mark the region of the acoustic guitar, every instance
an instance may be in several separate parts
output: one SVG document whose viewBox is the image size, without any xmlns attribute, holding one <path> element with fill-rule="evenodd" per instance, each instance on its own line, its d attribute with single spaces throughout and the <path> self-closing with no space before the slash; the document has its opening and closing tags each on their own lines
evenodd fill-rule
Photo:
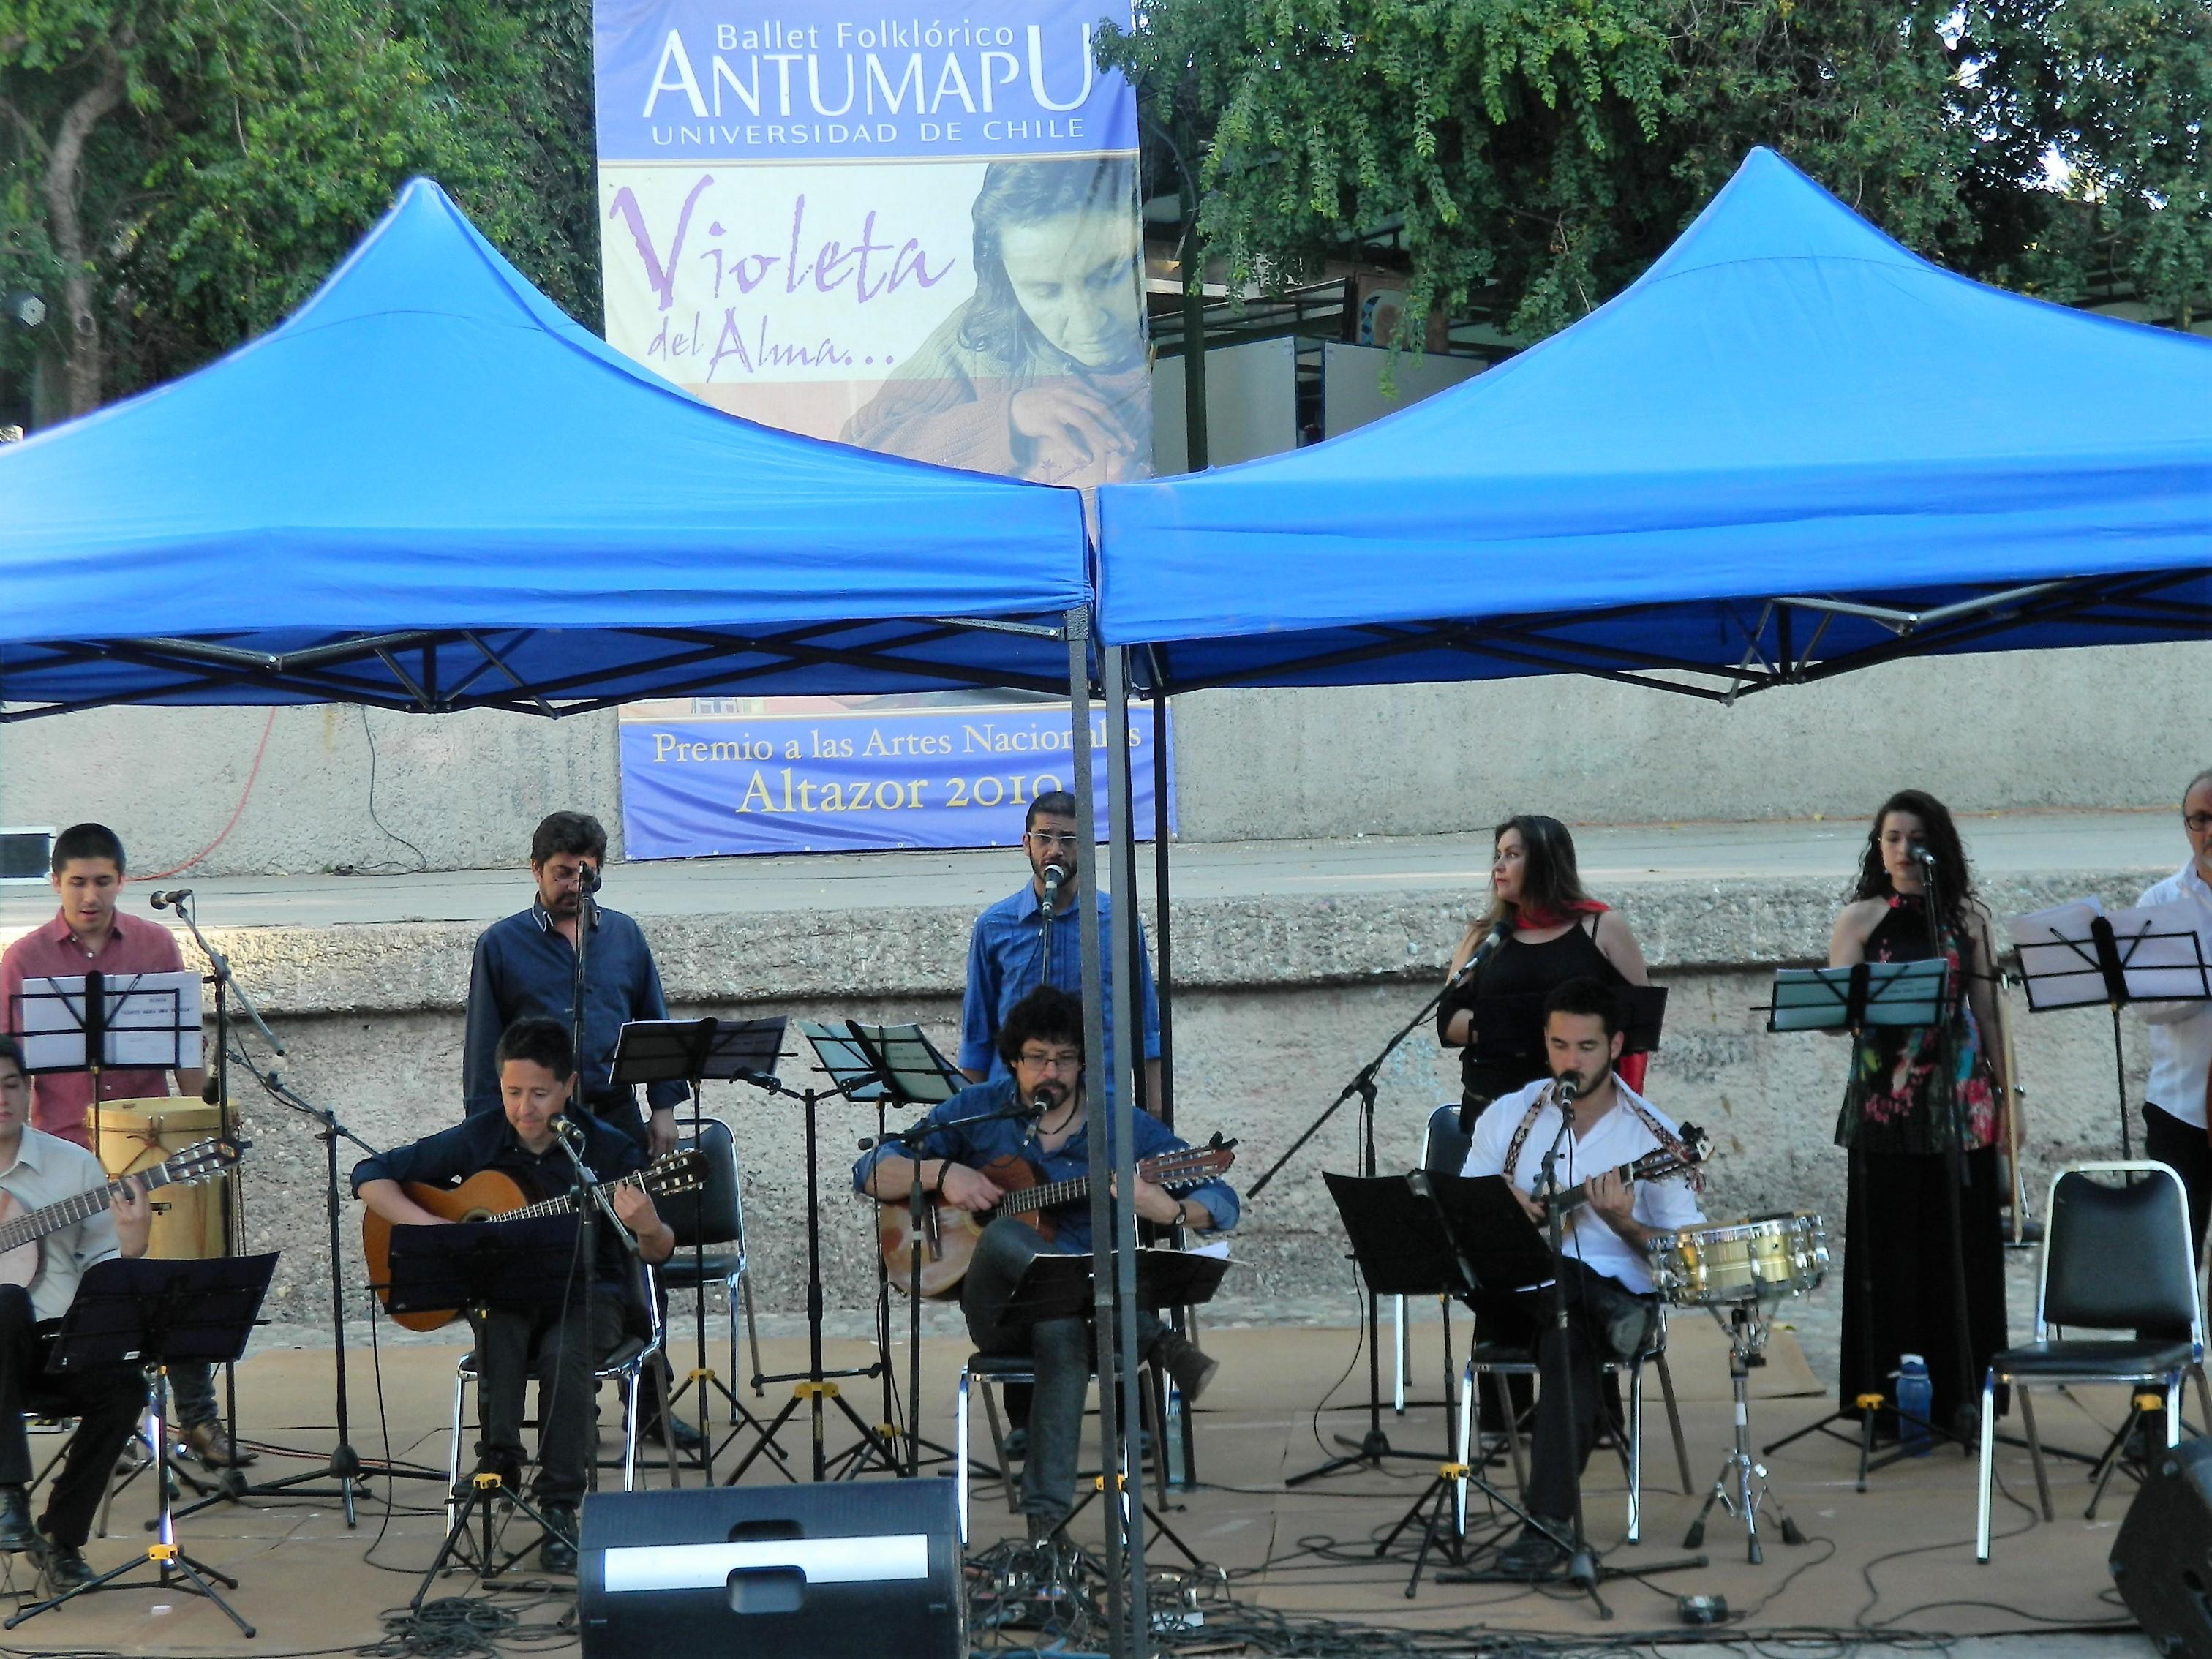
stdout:
<svg viewBox="0 0 2212 1659">
<path fill-rule="evenodd" d="M 447 1223 L 499 1222 L 576 1213 L 580 1194 L 575 1191 L 532 1203 L 512 1177 L 498 1170 L 484 1170 L 451 1188 L 404 1182 L 403 1190 L 415 1202 Z M 609 1188 L 629 1187 L 658 1198 L 697 1190 L 704 1185 L 708 1168 L 704 1156 L 695 1149 L 671 1152 L 642 1170 L 602 1184 Z M 389 1243 L 393 1224 L 364 1206 L 362 1220 L 362 1246 L 372 1287 L 389 1314 Z M 462 1309 L 390 1313 L 394 1322 L 413 1332 L 434 1332 L 461 1316 Z"/>
<path fill-rule="evenodd" d="M 181 1150 L 160 1164 L 39 1208 L 24 1212 L 12 1195 L 0 1191 L 0 1283 L 27 1287 L 35 1281 L 43 1263 L 39 1242 L 46 1236 L 107 1210 L 112 1198 L 119 1194 L 127 1182 L 138 1184 L 149 1192 L 167 1186 L 195 1184 L 216 1176 L 239 1162 L 248 1143 L 210 1139 Z"/>
<path fill-rule="evenodd" d="M 1055 1231 L 1052 1211 L 1089 1197 L 1088 1176 L 1048 1182 L 1035 1165 L 1018 1154 L 1007 1154 L 982 1166 L 980 1171 L 1007 1195 L 988 1211 L 971 1212 L 948 1204 L 926 1206 L 923 1214 L 921 1291 L 925 1299 L 947 1299 L 957 1295 L 983 1228 L 994 1219 L 1008 1215 L 1025 1220 L 1049 1240 Z M 1224 1141 L 1218 1133 L 1208 1144 L 1163 1153 L 1136 1164 L 1138 1177 L 1172 1192 L 1202 1185 L 1233 1165 L 1235 1140 Z M 890 1283 L 907 1291 L 912 1273 L 913 1224 L 908 1206 L 902 1200 L 882 1204 L 878 1220 L 880 1249 Z"/>
</svg>

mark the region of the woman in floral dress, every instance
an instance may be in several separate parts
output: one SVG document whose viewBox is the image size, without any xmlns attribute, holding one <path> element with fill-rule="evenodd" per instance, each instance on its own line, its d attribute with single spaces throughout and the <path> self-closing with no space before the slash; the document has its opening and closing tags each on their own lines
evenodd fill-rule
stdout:
<svg viewBox="0 0 2212 1659">
<path fill-rule="evenodd" d="M 1946 1428 L 1972 1421 L 1989 1358 L 2006 1344 L 1997 1147 L 2006 1091 L 1990 916 L 1975 895 L 1960 836 L 1947 809 L 1925 793 L 1907 789 L 1888 799 L 1873 821 L 1854 895 L 1832 930 L 1831 965 L 1921 960 L 1941 954 L 1949 963 L 1943 1024 L 1923 1029 L 1869 1025 L 1856 1042 L 1836 1137 L 1851 1161 L 1844 1233 L 1839 1404 L 1849 1411 L 1863 1392 L 1894 1397 L 1892 1377 L 1904 1352 L 1923 1355 L 1931 1373 L 1934 1423 Z M 1953 1148 L 1963 1147 L 1964 1182 L 1959 1181 Z M 1964 1287 L 1964 1356 L 1959 1303 Z"/>
</svg>

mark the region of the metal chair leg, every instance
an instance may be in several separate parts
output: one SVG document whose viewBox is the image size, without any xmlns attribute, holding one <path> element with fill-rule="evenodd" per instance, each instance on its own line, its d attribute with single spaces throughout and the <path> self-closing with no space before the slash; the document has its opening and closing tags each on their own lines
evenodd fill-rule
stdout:
<svg viewBox="0 0 2212 1659">
<path fill-rule="evenodd" d="M 994 1459 L 1010 1514 L 1020 1514 L 1019 1495 L 1006 1449 L 1005 1432 L 990 1379 L 981 1379 L 981 1389 L 994 1449 Z"/>
<path fill-rule="evenodd" d="M 2028 1442 L 2044 1519 L 2048 1522 L 2056 1519 L 2051 1494 L 2046 1466 L 2043 1456 L 2031 1398 L 2025 1384 L 2015 1380 L 2013 1384 L 2016 1399 L 2020 1401 L 2025 1436 Z M 1993 1434 L 1994 1385 L 1986 1386 L 1984 1419 L 1985 1438 Z"/>
<path fill-rule="evenodd" d="M 1678 1463 L 1681 1492 L 1686 1496 L 1693 1495 L 1696 1489 L 1687 1458 L 1686 1441 L 1666 1353 L 1663 1348 L 1654 1357 Z"/>
<path fill-rule="evenodd" d="M 969 1508 L 972 1484 L 969 1455 L 970 1371 L 966 1365 L 963 1366 L 957 1383 L 955 1440 L 957 1498 L 960 1542 L 964 1551 L 969 1539 Z"/>
<path fill-rule="evenodd" d="M 1495 1369 L 1486 1373 L 1502 1421 L 1504 1425 L 1508 1447 L 1515 1478 L 1516 1492 L 1523 1504 L 1527 1502 L 1528 1476 L 1521 1443 L 1518 1421 L 1514 1411 L 1510 1394 L 1504 1374 Z"/>
<path fill-rule="evenodd" d="M 1406 1409 L 1408 1340 L 1406 1299 L 1402 1294 L 1393 1297 L 1395 1378 L 1393 1397 L 1393 1411 L 1401 1416 Z"/>
<path fill-rule="evenodd" d="M 455 1493 L 459 1483 L 465 1393 L 469 1379 L 465 1372 L 457 1366 L 453 1386 L 445 1505 L 447 1528 L 450 1534 L 455 1522 L 459 1504 Z"/>
<path fill-rule="evenodd" d="M 1632 1546 L 1640 1540 L 1641 1486 L 1641 1456 L 1643 1443 L 1643 1364 L 1640 1359 L 1630 1367 L 1628 1473 L 1628 1492 L 1626 1541 Z"/>
<path fill-rule="evenodd" d="M 1993 1485 L 1994 1430 L 1994 1376 L 1985 1376 L 1980 1419 L 1976 1546 L 1976 1561 L 1983 1565 L 1990 1562 L 1991 1499 Z M 2025 1393 L 2015 1385 L 2015 1397 L 2025 1400 Z"/>
</svg>

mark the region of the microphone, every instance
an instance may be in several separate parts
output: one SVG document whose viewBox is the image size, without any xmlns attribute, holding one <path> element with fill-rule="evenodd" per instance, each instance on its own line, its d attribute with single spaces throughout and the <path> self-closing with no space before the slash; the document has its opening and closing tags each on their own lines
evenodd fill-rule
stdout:
<svg viewBox="0 0 2212 1659">
<path fill-rule="evenodd" d="M 579 866 L 579 890 L 580 894 L 586 896 L 596 895 L 602 884 L 602 876 L 595 866 L 586 864 Z"/>
<path fill-rule="evenodd" d="M 1513 919 L 1510 914 L 1501 916 L 1498 922 L 1449 983 L 1455 986 L 1477 969 L 1500 944 L 1509 938 L 1513 930 Z"/>
<path fill-rule="evenodd" d="M 1553 1103 L 1565 1112 L 1583 1091 L 1576 1077 L 1570 1076 L 1555 1079 L 1553 1086 Z"/>
<path fill-rule="evenodd" d="M 184 901 L 191 897 L 194 890 L 187 889 L 156 890 L 150 896 L 150 904 L 154 909 L 180 908 Z"/>
<path fill-rule="evenodd" d="M 1069 876 L 1070 871 L 1055 859 L 1045 866 L 1043 872 L 1042 908 L 1048 914 L 1053 911 L 1059 890 Z"/>
<path fill-rule="evenodd" d="M 549 1120 L 548 1127 L 557 1137 L 575 1146 L 582 1146 L 585 1138 L 582 1127 L 564 1113 L 556 1115 Z"/>
<path fill-rule="evenodd" d="M 1925 866 L 1933 867 L 1937 864 L 1936 857 L 1923 842 L 1915 841 L 1908 843 L 1905 854 L 1909 859 Z"/>
</svg>

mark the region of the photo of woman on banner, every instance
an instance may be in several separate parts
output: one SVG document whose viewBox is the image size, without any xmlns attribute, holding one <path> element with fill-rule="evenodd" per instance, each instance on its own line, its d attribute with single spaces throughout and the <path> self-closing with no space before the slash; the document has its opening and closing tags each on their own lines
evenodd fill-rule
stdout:
<svg viewBox="0 0 2212 1659">
<path fill-rule="evenodd" d="M 859 447 L 990 473 L 1081 486 L 1150 475 L 1151 408 L 1140 282 L 1141 246 L 1133 157 L 995 162 L 988 168 L 973 207 L 975 293 L 933 331 L 846 426 L 842 439 Z"/>
</svg>

